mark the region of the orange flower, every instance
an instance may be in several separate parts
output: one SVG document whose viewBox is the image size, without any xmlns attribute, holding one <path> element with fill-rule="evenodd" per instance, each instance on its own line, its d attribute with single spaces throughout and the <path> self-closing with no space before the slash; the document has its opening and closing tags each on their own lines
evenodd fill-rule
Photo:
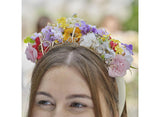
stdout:
<svg viewBox="0 0 160 117">
<path fill-rule="evenodd" d="M 71 38 L 72 40 L 72 36 L 74 28 L 68 28 L 64 30 L 64 35 L 63 33 L 64 41 L 65 41 L 69 40 L 67 41 L 72 42 Z M 73 37 L 73 39 L 74 41 L 77 37 L 78 40 L 76 41 L 79 41 L 79 38 L 82 36 L 81 31 L 77 26 L 75 29 L 75 31 Z"/>
</svg>

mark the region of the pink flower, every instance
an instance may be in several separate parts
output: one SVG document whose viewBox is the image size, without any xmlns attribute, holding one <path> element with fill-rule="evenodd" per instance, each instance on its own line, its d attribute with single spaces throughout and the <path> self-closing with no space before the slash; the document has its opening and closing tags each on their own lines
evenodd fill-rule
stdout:
<svg viewBox="0 0 160 117">
<path fill-rule="evenodd" d="M 27 59 L 33 61 L 31 62 L 36 62 L 37 56 L 38 56 L 37 51 L 35 48 L 33 48 L 31 44 L 28 44 L 28 48 L 27 46 L 25 53 L 27 57 Z"/>
<path fill-rule="evenodd" d="M 130 68 L 130 64 L 126 59 L 124 56 L 120 55 L 116 55 L 112 62 L 111 61 L 111 65 L 109 67 L 109 71 L 108 69 L 109 75 L 109 76 L 114 77 L 121 77 L 125 75 L 126 74 L 126 70 Z"/>
</svg>

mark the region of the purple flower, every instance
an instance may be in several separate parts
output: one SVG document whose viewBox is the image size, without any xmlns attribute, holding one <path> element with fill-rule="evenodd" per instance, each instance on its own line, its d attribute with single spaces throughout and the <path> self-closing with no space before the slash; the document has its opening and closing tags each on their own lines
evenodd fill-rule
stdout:
<svg viewBox="0 0 160 117">
<path fill-rule="evenodd" d="M 91 28 L 91 32 L 95 33 L 96 35 L 98 32 L 98 28 L 97 30 L 96 26 L 90 26 Z"/>
<path fill-rule="evenodd" d="M 79 23 L 75 23 L 76 28 L 77 27 L 80 27 Z"/>
<path fill-rule="evenodd" d="M 63 29 L 58 27 L 58 26 L 53 28 L 52 26 L 46 26 L 46 27 L 41 30 L 41 31 L 45 38 L 44 37 L 44 41 L 49 41 L 51 43 L 56 40 L 59 40 L 57 41 L 62 42 L 63 34 L 62 35 Z M 47 42 L 45 42 L 43 43 L 45 47 L 49 45 L 49 43 Z"/>
<path fill-rule="evenodd" d="M 62 39 L 58 39 L 58 40 L 61 44 L 62 40 Z"/>
<path fill-rule="evenodd" d="M 41 35 L 40 34 L 40 33 L 35 32 L 34 35 L 31 36 L 31 39 L 34 40 Z"/>
<path fill-rule="evenodd" d="M 121 43 L 121 45 L 124 45 L 129 52 L 133 55 L 133 45 L 131 44 L 128 45 L 128 44 Z"/>
<path fill-rule="evenodd" d="M 63 32 L 62 28 L 57 27 L 53 27 L 55 28 L 51 31 L 54 33 L 54 36 L 52 41 L 63 38 L 62 30 Z"/>
<path fill-rule="evenodd" d="M 27 59 L 33 61 L 31 62 L 36 62 L 36 61 L 38 54 L 36 49 L 31 46 L 33 45 L 29 44 L 28 45 L 27 49 L 26 47 L 25 53 L 27 57 Z"/>
<path fill-rule="evenodd" d="M 108 31 L 107 33 L 106 30 L 104 28 L 102 29 L 97 29 L 97 33 L 102 36 L 105 35 L 109 35 Z"/>
<path fill-rule="evenodd" d="M 44 40 L 49 41 L 51 42 L 52 41 L 53 37 L 52 37 L 54 33 L 53 33 L 52 29 L 53 30 L 52 26 L 47 26 L 44 28 L 41 31 L 45 38 Z M 51 37 L 52 37 L 52 38 Z"/>
<path fill-rule="evenodd" d="M 81 31 L 81 32 L 83 35 L 88 33 L 90 30 L 90 26 L 88 25 L 83 21 L 81 21 L 81 27 L 79 27 Z"/>
<path fill-rule="evenodd" d="M 98 33 L 96 26 L 89 25 L 84 22 L 86 21 L 81 21 L 81 25 L 80 27 L 79 23 L 75 23 L 75 25 L 77 28 L 78 26 L 81 31 L 82 35 L 84 35 L 88 33 L 88 32 L 92 32 L 96 34 Z"/>
<path fill-rule="evenodd" d="M 81 21 L 81 27 L 77 22 L 75 25 L 77 28 L 78 26 L 81 31 L 82 35 L 83 35 L 87 34 L 90 30 L 91 29 L 90 25 L 86 24 L 85 21 Z"/>
</svg>

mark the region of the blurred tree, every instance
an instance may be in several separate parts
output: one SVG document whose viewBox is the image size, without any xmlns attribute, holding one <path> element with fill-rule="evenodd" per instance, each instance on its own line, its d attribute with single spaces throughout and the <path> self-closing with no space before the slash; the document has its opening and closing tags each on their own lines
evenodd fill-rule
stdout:
<svg viewBox="0 0 160 117">
<path fill-rule="evenodd" d="M 123 28 L 121 29 L 126 30 L 133 30 L 138 32 L 138 0 L 134 0 L 134 1 L 131 6 L 132 7 L 132 11 L 131 16 L 127 21 L 123 23 Z"/>
<path fill-rule="evenodd" d="M 35 32 L 40 32 L 42 28 L 44 28 L 48 23 L 52 23 L 51 19 L 47 16 L 44 15 L 44 16 L 39 17 L 38 21 L 37 22 L 37 31 Z"/>
</svg>

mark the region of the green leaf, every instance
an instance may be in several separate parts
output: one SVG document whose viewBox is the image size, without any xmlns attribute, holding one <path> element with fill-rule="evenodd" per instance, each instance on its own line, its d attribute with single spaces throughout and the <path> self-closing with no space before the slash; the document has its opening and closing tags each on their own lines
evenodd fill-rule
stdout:
<svg viewBox="0 0 160 117">
<path fill-rule="evenodd" d="M 104 59 L 105 59 L 105 55 L 101 55 L 101 58 Z"/>
<path fill-rule="evenodd" d="M 35 43 L 35 40 L 32 40 L 29 35 L 28 38 L 27 36 L 25 40 L 24 38 L 24 43 Z"/>
<path fill-rule="evenodd" d="M 138 68 L 131 66 L 129 67 L 133 69 L 138 69 Z"/>
</svg>

